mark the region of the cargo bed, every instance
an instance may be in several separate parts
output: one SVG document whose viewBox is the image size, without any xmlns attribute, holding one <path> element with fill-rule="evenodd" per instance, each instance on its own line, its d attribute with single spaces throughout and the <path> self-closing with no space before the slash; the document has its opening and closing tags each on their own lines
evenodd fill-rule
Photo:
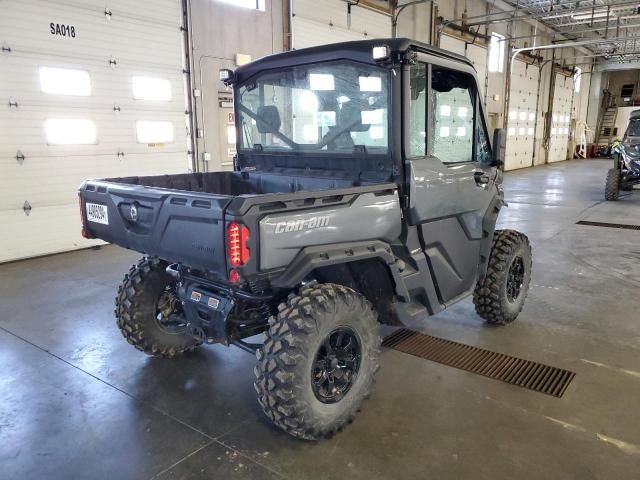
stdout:
<svg viewBox="0 0 640 480">
<path fill-rule="evenodd" d="M 214 172 L 135 177 L 124 177 L 87 181 L 82 184 L 79 191 L 83 214 L 84 234 L 90 238 L 99 238 L 126 248 L 169 260 L 225 278 L 227 270 L 225 250 L 225 224 L 247 210 L 246 204 L 273 204 L 269 211 L 288 209 L 287 201 L 303 198 L 313 202 L 313 197 L 331 197 L 338 202 L 345 195 L 378 188 L 377 182 L 362 182 L 347 178 L 346 174 L 306 170 L 302 176 L 300 169 L 282 169 L 267 173 Z M 258 222 L 253 216 L 242 222 Z"/>
</svg>

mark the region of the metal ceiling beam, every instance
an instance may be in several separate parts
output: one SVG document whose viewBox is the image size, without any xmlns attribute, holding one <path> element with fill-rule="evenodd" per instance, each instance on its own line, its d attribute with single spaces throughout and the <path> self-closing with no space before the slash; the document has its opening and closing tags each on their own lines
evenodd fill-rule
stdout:
<svg viewBox="0 0 640 480">
<path fill-rule="evenodd" d="M 606 30 L 604 26 L 599 27 L 586 29 L 574 30 L 562 30 L 555 32 L 557 33 L 568 36 L 578 35 L 583 33 L 587 33 L 603 31 L 604 32 Z M 548 33 L 539 33 L 535 34 L 531 34 L 510 37 L 510 40 L 515 40 L 529 38 L 549 36 L 551 35 Z M 620 24 L 619 29 L 640 28 L 640 23 L 635 24 Z M 616 24 L 615 26 L 609 26 L 617 28 L 619 27 Z M 574 39 L 566 39 L 569 40 L 576 40 Z M 556 40 L 559 41 L 564 41 L 562 40 Z"/>
<path fill-rule="evenodd" d="M 466 24 L 469 26 L 473 26 L 508 22 L 514 20 L 537 20 L 545 22 L 546 25 L 553 28 L 553 24 L 546 23 L 547 20 L 556 18 L 560 18 L 578 13 L 588 13 L 594 10 L 594 6 L 575 8 L 556 16 L 547 16 L 546 14 L 540 15 L 532 14 L 531 10 L 524 4 L 518 8 L 510 11 L 498 12 L 498 14 L 514 14 L 505 18 L 497 19 L 491 19 L 484 21 L 478 21 Z M 609 6 L 617 8 L 627 6 L 638 6 L 640 3 L 637 1 L 627 1 L 615 4 L 607 4 L 595 7 L 597 9 L 603 9 Z M 516 15 L 524 10 L 528 14 Z M 486 18 L 486 15 L 475 17 L 473 18 Z M 463 19 L 456 19 L 456 21 L 460 21 Z"/>
</svg>

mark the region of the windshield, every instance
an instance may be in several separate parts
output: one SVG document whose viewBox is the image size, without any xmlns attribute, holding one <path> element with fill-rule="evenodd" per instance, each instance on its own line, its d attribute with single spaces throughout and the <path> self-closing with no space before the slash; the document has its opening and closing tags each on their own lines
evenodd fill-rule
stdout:
<svg viewBox="0 0 640 480">
<path fill-rule="evenodd" d="M 640 118 L 635 118 L 630 120 L 627 130 L 625 134 L 625 137 L 640 137 Z"/>
<path fill-rule="evenodd" d="M 346 61 L 338 61 L 296 67 L 259 74 L 238 88 L 236 102 L 237 110 L 241 124 L 240 149 L 257 151 L 287 151 L 348 154 L 385 154 L 388 150 L 388 138 L 389 72 L 383 68 Z"/>
</svg>

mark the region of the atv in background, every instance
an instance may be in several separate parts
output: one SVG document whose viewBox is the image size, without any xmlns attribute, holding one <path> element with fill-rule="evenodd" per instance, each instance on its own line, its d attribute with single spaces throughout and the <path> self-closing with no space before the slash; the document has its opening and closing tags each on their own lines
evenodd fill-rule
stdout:
<svg viewBox="0 0 640 480">
<path fill-rule="evenodd" d="M 614 167 L 609 170 L 607 174 L 605 190 L 605 199 L 608 201 L 618 201 L 620 191 L 633 191 L 633 185 L 640 183 L 640 110 L 635 110 L 630 115 L 629 123 L 622 141 L 612 148 L 612 154 L 614 161 Z"/>
</svg>

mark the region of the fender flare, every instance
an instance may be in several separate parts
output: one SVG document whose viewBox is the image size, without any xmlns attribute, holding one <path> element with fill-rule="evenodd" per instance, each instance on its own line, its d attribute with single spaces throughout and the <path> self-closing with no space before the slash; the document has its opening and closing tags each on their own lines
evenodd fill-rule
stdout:
<svg viewBox="0 0 640 480">
<path fill-rule="evenodd" d="M 403 296 L 408 296 L 395 257 L 389 244 L 379 240 L 351 242 L 319 246 L 306 247 L 301 250 L 285 270 L 271 281 L 272 286 L 279 288 L 293 288 L 301 284 L 305 278 L 314 270 L 318 268 L 374 258 L 379 258 L 388 266 L 395 284 L 396 294 Z"/>
</svg>

